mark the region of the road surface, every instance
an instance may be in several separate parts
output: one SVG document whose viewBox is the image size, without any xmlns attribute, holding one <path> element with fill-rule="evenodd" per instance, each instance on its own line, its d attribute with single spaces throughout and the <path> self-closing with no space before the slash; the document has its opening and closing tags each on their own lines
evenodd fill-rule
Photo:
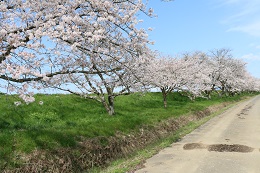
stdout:
<svg viewBox="0 0 260 173">
<path fill-rule="evenodd" d="M 135 171 L 138 173 L 260 173 L 260 96 L 256 96 L 256 97 L 238 104 L 216 117 L 215 117 L 191 133 L 187 135 L 179 142 L 172 144 L 172 146 L 164 149 L 156 155 L 146 161 L 143 169 Z"/>
</svg>

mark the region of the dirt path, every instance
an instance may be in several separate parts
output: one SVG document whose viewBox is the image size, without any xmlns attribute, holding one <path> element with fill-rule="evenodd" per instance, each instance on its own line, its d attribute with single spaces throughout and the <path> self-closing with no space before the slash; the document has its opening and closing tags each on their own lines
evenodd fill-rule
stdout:
<svg viewBox="0 0 260 173">
<path fill-rule="evenodd" d="M 224 113 L 212 119 L 202 126 L 183 138 L 180 142 L 175 143 L 170 147 L 163 150 L 158 154 L 146 161 L 143 169 L 136 171 L 136 173 L 260 173 L 260 95 L 251 99 L 241 103 L 228 110 Z"/>
</svg>

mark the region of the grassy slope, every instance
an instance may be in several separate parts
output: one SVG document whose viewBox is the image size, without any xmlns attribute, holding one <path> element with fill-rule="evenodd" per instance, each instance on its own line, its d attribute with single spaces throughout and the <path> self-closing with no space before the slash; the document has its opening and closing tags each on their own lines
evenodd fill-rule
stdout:
<svg viewBox="0 0 260 173">
<path fill-rule="evenodd" d="M 201 110 L 211 105 L 224 101 L 238 100 L 239 96 L 223 99 L 215 98 L 209 101 L 204 99 L 199 99 L 195 102 L 190 101 L 188 98 L 180 96 L 177 92 L 168 97 L 168 109 L 163 109 L 162 98 L 160 93 L 147 93 L 143 95 L 137 93 L 132 95 L 127 96 L 117 97 L 115 107 L 117 116 L 108 116 L 101 104 L 92 100 L 87 100 L 71 95 L 36 95 L 36 102 L 28 105 L 23 104 L 17 107 L 14 105 L 14 101 L 20 100 L 17 97 L 0 95 L 0 168 L 5 164 L 16 164 L 11 161 L 17 152 L 28 153 L 36 149 L 47 149 L 49 150 L 61 147 L 72 147 L 76 146 L 76 142 L 83 138 L 90 138 L 98 136 L 110 136 L 114 134 L 118 131 L 125 133 L 135 130 L 145 124 L 150 125 L 154 124 L 170 117 L 177 117 L 181 115 L 186 114 L 192 111 Z M 39 101 L 43 101 L 44 105 L 39 105 Z"/>
</svg>

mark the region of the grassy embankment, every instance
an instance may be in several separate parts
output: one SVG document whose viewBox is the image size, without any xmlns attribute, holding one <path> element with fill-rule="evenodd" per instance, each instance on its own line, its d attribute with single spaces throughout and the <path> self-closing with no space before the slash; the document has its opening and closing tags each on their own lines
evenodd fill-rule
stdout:
<svg viewBox="0 0 260 173">
<path fill-rule="evenodd" d="M 202 99 L 198 99 L 194 102 L 176 92 L 168 96 L 168 109 L 163 108 L 162 98 L 160 93 L 147 93 L 143 95 L 137 93 L 132 95 L 117 97 L 115 104 L 116 116 L 109 116 L 101 104 L 92 100 L 87 100 L 71 95 L 36 95 L 36 102 L 28 105 L 24 104 L 17 106 L 14 105 L 14 101 L 20 100 L 15 96 L 10 96 L 0 95 L 0 168 L 9 167 L 14 167 L 20 164 L 13 161 L 18 153 L 29 153 L 35 150 L 52 150 L 69 147 L 73 148 L 77 147 L 77 142 L 81 140 L 101 136 L 105 137 L 112 136 L 119 131 L 126 134 L 134 131 L 145 125 L 151 126 L 166 119 L 179 116 L 196 111 L 202 110 L 209 106 L 226 101 L 238 101 L 243 95 L 232 97 L 221 98 L 215 97 L 211 100 Z M 43 105 L 38 104 L 43 100 Z"/>
</svg>

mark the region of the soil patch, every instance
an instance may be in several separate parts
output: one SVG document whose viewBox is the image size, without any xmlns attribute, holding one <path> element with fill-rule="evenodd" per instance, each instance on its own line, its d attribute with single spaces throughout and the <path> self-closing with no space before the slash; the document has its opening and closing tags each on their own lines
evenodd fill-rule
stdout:
<svg viewBox="0 0 260 173">
<path fill-rule="evenodd" d="M 244 145 L 235 144 L 231 145 L 223 144 L 213 144 L 215 145 L 211 145 L 208 147 L 208 151 L 224 152 L 235 152 L 246 153 L 251 152 L 255 149 Z"/>
<path fill-rule="evenodd" d="M 200 143 L 187 143 L 189 144 L 185 144 L 183 147 L 184 150 L 188 150 L 201 149 L 206 149 L 207 147 L 207 145 Z"/>
<path fill-rule="evenodd" d="M 200 143 L 187 143 L 189 144 L 185 144 L 183 147 L 184 150 L 204 149 L 207 149 L 208 151 L 223 152 L 235 152 L 246 153 L 251 152 L 255 149 L 244 145 L 236 144 L 231 145 L 225 144 L 218 144 L 208 145 Z"/>
<path fill-rule="evenodd" d="M 238 118 L 243 119 L 245 119 L 245 116 L 249 114 L 248 113 L 252 107 L 252 105 L 245 105 L 247 106 L 243 109 L 242 110 L 238 115 L 237 113 Z"/>
</svg>

